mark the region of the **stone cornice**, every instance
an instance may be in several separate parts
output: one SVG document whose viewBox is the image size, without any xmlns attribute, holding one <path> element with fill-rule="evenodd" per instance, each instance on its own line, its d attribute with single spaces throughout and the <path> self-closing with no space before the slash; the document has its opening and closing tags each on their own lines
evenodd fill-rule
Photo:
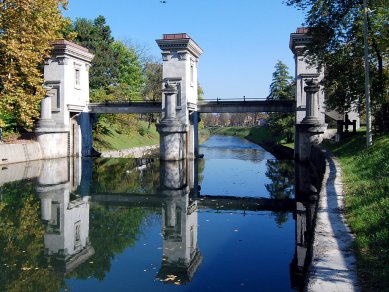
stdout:
<svg viewBox="0 0 389 292">
<path fill-rule="evenodd" d="M 160 39 L 156 40 L 157 43 L 162 51 L 181 51 L 180 53 L 185 50 L 189 51 L 192 55 L 198 58 L 200 57 L 203 51 L 202 50 L 192 39 L 188 38 L 183 38 L 179 39 Z"/>
<path fill-rule="evenodd" d="M 60 59 L 64 59 L 67 57 L 71 57 L 85 62 L 90 63 L 94 57 L 94 55 L 89 52 L 88 49 L 74 43 L 64 40 L 60 40 L 53 43 L 52 56 L 53 58 Z"/>
<path fill-rule="evenodd" d="M 295 54 L 305 47 L 305 46 L 311 42 L 312 38 L 312 37 L 304 33 L 291 33 L 289 47 L 294 54 Z"/>
</svg>

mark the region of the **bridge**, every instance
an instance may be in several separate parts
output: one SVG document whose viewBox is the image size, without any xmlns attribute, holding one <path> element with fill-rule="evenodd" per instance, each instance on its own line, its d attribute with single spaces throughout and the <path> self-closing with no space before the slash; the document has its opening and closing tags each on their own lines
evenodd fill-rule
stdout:
<svg viewBox="0 0 389 292">
<path fill-rule="evenodd" d="M 296 101 L 286 101 L 244 98 L 237 100 L 219 99 L 198 101 L 198 62 L 203 51 L 194 40 L 186 34 L 164 34 L 162 38 L 156 41 L 161 50 L 163 65 L 163 81 L 161 101 L 133 101 L 89 103 L 89 67 L 94 56 L 86 49 L 74 43 L 62 40 L 53 44 L 52 56 L 46 60 L 44 70 L 45 85 L 49 94 L 41 101 L 41 117 L 35 131 L 42 153 L 42 158 L 46 159 L 70 156 L 88 156 L 92 154 L 92 114 L 142 114 L 161 113 L 161 118 L 157 128 L 160 135 L 160 159 L 164 161 L 177 161 L 185 159 L 194 159 L 198 157 L 198 131 L 199 113 L 243 113 L 266 112 L 295 112 L 296 122 L 295 157 L 301 161 L 308 161 L 312 144 L 321 143 L 321 134 L 325 131 L 324 116 L 324 95 L 320 82 L 324 75 L 323 71 L 309 65 L 301 54 L 309 39 L 304 30 L 291 34 L 290 47 L 295 57 L 300 62 L 296 62 Z"/>
<path fill-rule="evenodd" d="M 197 102 L 197 113 L 244 113 L 267 112 L 295 112 L 295 101 L 289 100 L 277 100 L 255 99 L 248 99 L 244 98 L 240 100 L 234 99 L 233 100 L 223 99 L 205 100 Z M 128 102 L 115 102 L 93 103 L 89 103 L 88 108 L 91 113 L 106 114 L 116 114 L 120 113 L 131 114 L 161 113 L 162 102 L 154 101 L 130 101 Z"/>
</svg>

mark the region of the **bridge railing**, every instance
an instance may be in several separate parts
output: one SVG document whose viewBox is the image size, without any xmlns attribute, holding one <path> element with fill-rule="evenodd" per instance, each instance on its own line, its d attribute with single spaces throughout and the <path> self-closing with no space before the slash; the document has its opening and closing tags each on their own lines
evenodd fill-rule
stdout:
<svg viewBox="0 0 389 292">
<path fill-rule="evenodd" d="M 265 101 L 268 99 L 265 97 L 247 97 L 243 96 L 242 98 L 231 98 L 233 99 L 225 98 L 224 99 L 220 98 L 207 99 L 199 100 L 199 102 L 233 102 L 258 101 Z"/>
<path fill-rule="evenodd" d="M 123 106 L 134 105 L 153 104 L 159 104 L 162 102 L 160 101 L 152 100 L 132 99 L 131 100 L 111 101 L 94 102 L 90 102 L 89 101 L 88 106 L 102 106 L 100 105 L 109 106 Z"/>
</svg>

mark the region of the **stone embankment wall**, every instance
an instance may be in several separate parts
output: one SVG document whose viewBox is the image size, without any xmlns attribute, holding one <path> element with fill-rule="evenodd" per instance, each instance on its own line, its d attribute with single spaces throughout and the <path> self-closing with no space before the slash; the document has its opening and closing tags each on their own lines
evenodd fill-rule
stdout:
<svg viewBox="0 0 389 292">
<path fill-rule="evenodd" d="M 316 218 L 313 239 L 311 263 L 307 272 L 307 278 L 305 290 L 310 292 L 319 291 L 359 291 L 356 270 L 356 260 L 352 250 L 353 235 L 347 225 L 344 215 L 344 199 L 340 167 L 335 157 L 330 153 L 317 147 L 313 147 L 311 154 L 311 162 L 317 173 L 321 185 L 320 189 L 319 200 L 316 212 Z"/>
<path fill-rule="evenodd" d="M 127 149 L 111 151 L 105 151 L 101 153 L 101 157 L 112 158 L 126 157 L 137 158 L 141 158 L 146 156 L 150 156 L 157 152 L 158 148 L 159 150 L 159 145 L 154 145 L 150 146 L 136 147 Z"/>
<path fill-rule="evenodd" d="M 0 144 L 0 165 L 22 162 L 38 160 L 42 159 L 42 154 L 40 146 L 38 142 L 30 142 L 32 143 L 10 144 Z"/>
<path fill-rule="evenodd" d="M 0 144 L 0 165 L 5 165 L 22 162 L 34 161 L 43 159 L 42 152 L 40 145 L 38 142 L 33 141 L 28 143 L 12 144 Z M 124 157 L 141 158 L 145 156 L 150 156 L 157 152 L 159 145 L 153 145 L 151 146 L 147 146 L 131 148 L 122 150 L 112 151 L 103 152 L 101 157 Z"/>
</svg>

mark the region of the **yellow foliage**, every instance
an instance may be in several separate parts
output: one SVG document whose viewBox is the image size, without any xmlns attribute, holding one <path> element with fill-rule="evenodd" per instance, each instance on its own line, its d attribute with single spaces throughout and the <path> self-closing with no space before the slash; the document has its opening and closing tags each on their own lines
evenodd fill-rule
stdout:
<svg viewBox="0 0 389 292">
<path fill-rule="evenodd" d="M 60 10 L 62 8 L 66 9 L 67 4 L 67 0 L 8 0 L 0 2 L 0 112 L 4 115 L 12 115 L 17 121 L 19 125 L 27 128 L 32 126 L 34 118 L 38 117 L 39 111 L 39 102 L 44 97 L 42 64 L 45 58 L 49 56 L 51 47 L 50 43 L 57 39 L 61 38 L 61 33 L 68 22 L 63 17 Z M 0 120 L 0 124 L 4 124 L 4 121 Z"/>
</svg>

